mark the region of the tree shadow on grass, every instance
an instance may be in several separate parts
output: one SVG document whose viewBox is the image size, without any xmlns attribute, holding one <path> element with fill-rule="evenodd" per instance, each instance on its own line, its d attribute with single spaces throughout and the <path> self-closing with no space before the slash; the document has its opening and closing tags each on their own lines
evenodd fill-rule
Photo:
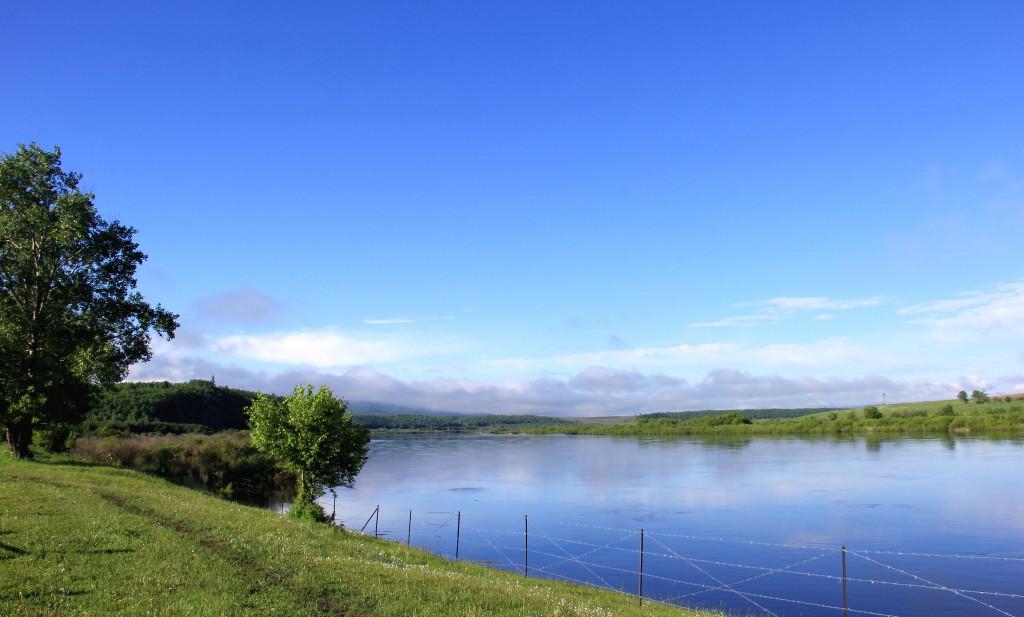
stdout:
<svg viewBox="0 0 1024 617">
<path fill-rule="evenodd" d="M 0 551 L 6 551 L 14 555 L 8 555 L 0 552 L 0 560 L 5 559 L 11 559 L 15 557 L 29 554 L 28 552 L 22 549 L 0 542 Z M 0 531 L 0 535 L 9 535 L 15 533 L 10 531 Z"/>
</svg>

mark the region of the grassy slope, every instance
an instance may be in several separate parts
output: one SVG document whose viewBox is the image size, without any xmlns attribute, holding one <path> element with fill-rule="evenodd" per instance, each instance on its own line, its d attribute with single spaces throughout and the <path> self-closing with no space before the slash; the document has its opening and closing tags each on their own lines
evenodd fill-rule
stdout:
<svg viewBox="0 0 1024 617">
<path fill-rule="evenodd" d="M 0 616 L 147 615 L 409 616 L 642 615 L 663 616 L 692 614 L 656 604 L 637 608 L 635 598 L 579 586 L 538 580 L 446 560 L 402 545 L 354 534 L 328 526 L 304 526 L 268 511 L 236 505 L 128 470 L 39 462 L 16 462 L 2 452 L 0 468 Z"/>
</svg>

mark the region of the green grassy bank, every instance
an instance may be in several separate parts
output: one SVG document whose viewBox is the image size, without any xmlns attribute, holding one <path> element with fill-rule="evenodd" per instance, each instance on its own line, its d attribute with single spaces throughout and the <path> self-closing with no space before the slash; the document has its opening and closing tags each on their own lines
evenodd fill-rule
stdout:
<svg viewBox="0 0 1024 617">
<path fill-rule="evenodd" d="M 670 417 L 640 416 L 632 423 L 547 427 L 523 430 L 518 432 L 558 434 L 735 437 L 774 436 L 936 436 L 975 435 L 1016 436 L 1024 434 L 1024 406 L 1018 396 L 1001 398 L 984 404 L 964 404 L 954 400 L 919 402 L 846 410 L 835 410 L 792 418 L 751 420 L 740 412 L 683 419 Z"/>
<path fill-rule="evenodd" d="M 237 505 L 130 470 L 72 464 L 63 459 L 17 462 L 5 453 L 0 454 L 0 616 L 158 615 L 177 616 L 475 616 L 641 616 L 718 615 L 647 604 L 638 608 L 636 598 L 591 588 L 534 579 L 448 560 L 397 544 L 322 525 L 305 526 L 268 511 Z"/>
</svg>

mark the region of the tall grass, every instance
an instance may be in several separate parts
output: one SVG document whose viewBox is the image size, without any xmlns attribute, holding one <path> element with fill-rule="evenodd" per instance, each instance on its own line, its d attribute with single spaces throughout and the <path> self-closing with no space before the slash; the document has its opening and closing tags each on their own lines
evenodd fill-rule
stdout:
<svg viewBox="0 0 1024 617">
<path fill-rule="evenodd" d="M 272 497 L 290 494 L 295 486 L 295 474 L 282 470 L 275 459 L 253 447 L 247 434 L 239 432 L 223 432 L 212 435 L 175 435 L 120 437 L 80 438 L 71 453 L 74 458 L 88 462 L 125 467 L 153 474 L 181 484 L 201 486 L 226 498 L 243 498 L 252 502 L 264 502 Z"/>
</svg>

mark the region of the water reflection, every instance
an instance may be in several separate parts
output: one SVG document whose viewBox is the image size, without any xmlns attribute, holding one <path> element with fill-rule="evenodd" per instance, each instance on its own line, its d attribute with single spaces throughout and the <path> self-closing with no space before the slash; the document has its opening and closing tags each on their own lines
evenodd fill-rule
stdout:
<svg viewBox="0 0 1024 617">
<path fill-rule="evenodd" d="M 531 523 L 632 530 L 644 527 L 648 532 L 833 548 L 848 544 L 863 549 L 942 554 L 1024 555 L 1024 493 L 1018 490 L 1024 440 L 865 438 L 751 438 L 723 440 L 649 437 L 444 435 L 440 436 L 392 436 L 373 440 L 369 460 L 353 489 L 339 489 L 338 510 L 341 519 L 362 523 L 379 503 L 386 529 L 405 529 L 407 513 L 454 513 L 502 529 L 521 529 L 523 515 L 529 515 Z M 436 521 L 440 529 L 452 524 L 445 514 Z"/>
</svg>

